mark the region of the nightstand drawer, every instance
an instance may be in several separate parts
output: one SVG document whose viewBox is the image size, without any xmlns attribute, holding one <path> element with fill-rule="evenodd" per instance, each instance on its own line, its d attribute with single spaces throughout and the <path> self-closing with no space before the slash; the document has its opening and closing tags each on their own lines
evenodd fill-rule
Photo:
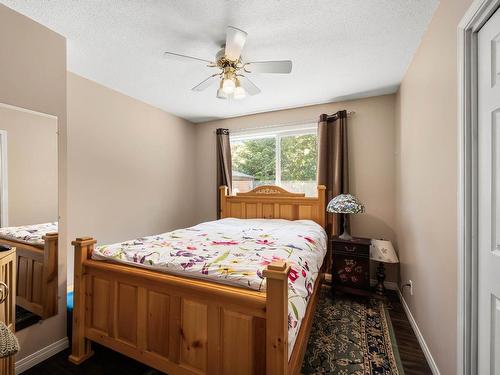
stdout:
<svg viewBox="0 0 500 375">
<path fill-rule="evenodd" d="M 338 242 L 333 242 L 333 250 L 334 254 L 342 254 L 369 258 L 369 246 L 362 244 L 358 244 Z"/>
</svg>

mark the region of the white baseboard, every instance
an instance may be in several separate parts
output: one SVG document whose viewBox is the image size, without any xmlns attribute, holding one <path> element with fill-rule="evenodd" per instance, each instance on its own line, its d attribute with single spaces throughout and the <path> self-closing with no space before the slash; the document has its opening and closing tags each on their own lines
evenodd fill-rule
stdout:
<svg viewBox="0 0 500 375">
<path fill-rule="evenodd" d="M 397 291 L 402 305 L 410 323 L 415 334 L 417 338 L 431 370 L 434 375 L 440 375 L 440 372 L 427 344 L 408 306 L 399 288 Z"/>
<path fill-rule="evenodd" d="M 15 371 L 16 375 L 21 373 L 27 370 L 41 362 L 49 358 L 63 350 L 69 347 L 68 337 L 62 339 L 51 344 L 28 356 L 19 360 L 15 364 Z"/>
</svg>

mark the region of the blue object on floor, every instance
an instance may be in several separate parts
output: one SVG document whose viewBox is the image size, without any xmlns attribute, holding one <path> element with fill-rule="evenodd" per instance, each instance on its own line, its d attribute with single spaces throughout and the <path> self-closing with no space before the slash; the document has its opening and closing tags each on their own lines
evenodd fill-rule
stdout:
<svg viewBox="0 0 500 375">
<path fill-rule="evenodd" d="M 73 291 L 67 293 L 67 309 L 69 310 L 73 310 Z"/>
<path fill-rule="evenodd" d="M 73 303 L 73 291 L 67 293 L 67 335 L 70 343 L 72 340 L 72 323 Z"/>
</svg>

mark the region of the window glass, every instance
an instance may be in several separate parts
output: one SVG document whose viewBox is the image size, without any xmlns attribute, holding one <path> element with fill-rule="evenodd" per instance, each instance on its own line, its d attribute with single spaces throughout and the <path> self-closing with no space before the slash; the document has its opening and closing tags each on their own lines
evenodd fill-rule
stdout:
<svg viewBox="0 0 500 375">
<path fill-rule="evenodd" d="M 278 185 L 292 192 L 302 192 L 309 196 L 316 196 L 317 192 L 316 180 L 317 144 L 316 127 L 314 125 L 304 129 L 290 131 L 284 127 L 260 135 L 254 131 L 249 134 L 240 133 L 236 136 L 231 136 L 231 140 L 233 183 L 233 193 L 249 191 L 260 185 Z"/>
<path fill-rule="evenodd" d="M 313 196 L 317 194 L 316 170 L 317 166 L 317 138 L 315 134 L 304 134 L 306 135 L 285 136 L 281 138 L 281 186 L 289 191 L 296 192 L 304 192 L 308 196 Z"/>
<path fill-rule="evenodd" d="M 275 184 L 276 178 L 276 144 L 274 136 L 264 138 L 255 138 L 231 142 L 233 185 L 233 193 L 250 191 L 258 185 Z"/>
</svg>

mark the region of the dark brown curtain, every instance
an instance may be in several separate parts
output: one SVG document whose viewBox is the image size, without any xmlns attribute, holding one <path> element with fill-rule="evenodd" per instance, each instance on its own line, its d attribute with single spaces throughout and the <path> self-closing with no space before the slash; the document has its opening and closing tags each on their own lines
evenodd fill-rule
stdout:
<svg viewBox="0 0 500 375">
<path fill-rule="evenodd" d="M 217 217 L 219 220 L 221 212 L 219 189 L 220 186 L 227 186 L 230 194 L 232 190 L 232 166 L 231 153 L 229 133 L 228 129 L 220 128 L 216 130 L 217 144 Z"/>
<path fill-rule="evenodd" d="M 344 110 L 329 116 L 325 114 L 321 114 L 318 124 L 318 184 L 327 186 L 327 203 L 334 197 L 340 194 L 349 193 L 348 152 L 347 125 L 347 112 Z M 327 233 L 332 236 L 340 234 L 342 230 L 344 215 L 334 214 L 327 214 Z"/>
</svg>

